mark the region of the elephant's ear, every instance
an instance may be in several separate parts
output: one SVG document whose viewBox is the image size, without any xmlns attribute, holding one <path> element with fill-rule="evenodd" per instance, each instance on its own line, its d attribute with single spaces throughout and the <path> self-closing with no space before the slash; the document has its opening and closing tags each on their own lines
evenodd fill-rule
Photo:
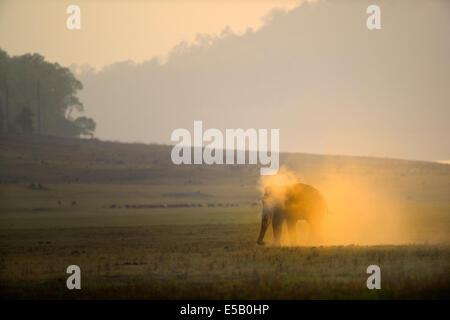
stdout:
<svg viewBox="0 0 450 320">
<path fill-rule="evenodd" d="M 294 192 L 291 190 L 287 190 L 285 196 L 285 202 L 288 204 L 295 202 L 296 198 L 295 196 L 295 192 Z"/>
</svg>

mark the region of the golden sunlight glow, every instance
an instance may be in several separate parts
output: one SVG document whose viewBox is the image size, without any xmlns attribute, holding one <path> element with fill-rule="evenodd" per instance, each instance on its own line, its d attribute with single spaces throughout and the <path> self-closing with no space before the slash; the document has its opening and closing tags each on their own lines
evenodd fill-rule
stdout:
<svg viewBox="0 0 450 320">
<path fill-rule="evenodd" d="M 378 185 L 370 179 L 366 179 L 359 174 L 352 175 L 348 174 L 325 174 L 314 186 L 321 192 L 330 210 L 325 215 L 322 222 L 320 242 L 309 237 L 309 225 L 301 220 L 297 224 L 298 245 L 342 245 L 355 244 L 362 245 L 407 243 L 411 241 L 410 234 L 407 229 L 407 223 L 404 210 L 398 205 L 393 197 L 385 191 L 382 185 Z M 262 192 L 266 186 L 277 186 L 274 190 L 279 190 L 276 195 L 279 199 L 285 196 L 279 187 L 299 182 L 310 184 L 301 178 L 301 173 L 294 172 L 282 167 L 277 175 L 271 176 L 266 176 L 261 179 L 260 189 Z M 282 243 L 288 245 L 286 233 L 284 229 Z"/>
</svg>

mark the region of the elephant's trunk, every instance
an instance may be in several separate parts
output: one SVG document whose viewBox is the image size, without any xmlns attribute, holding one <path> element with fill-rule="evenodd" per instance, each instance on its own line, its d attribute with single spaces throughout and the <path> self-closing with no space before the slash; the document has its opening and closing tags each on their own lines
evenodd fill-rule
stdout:
<svg viewBox="0 0 450 320">
<path fill-rule="evenodd" d="M 257 244 L 262 245 L 264 245 L 263 239 L 264 239 L 265 234 L 270 222 L 270 216 L 263 211 L 261 225 L 260 233 L 257 242 Z"/>
</svg>

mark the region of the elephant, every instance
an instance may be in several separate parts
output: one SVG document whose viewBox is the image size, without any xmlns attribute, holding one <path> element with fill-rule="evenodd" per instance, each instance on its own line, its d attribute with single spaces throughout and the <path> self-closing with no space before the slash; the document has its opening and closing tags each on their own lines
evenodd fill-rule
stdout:
<svg viewBox="0 0 450 320">
<path fill-rule="evenodd" d="M 258 239 L 257 244 L 261 245 L 265 244 L 263 240 L 267 229 L 272 220 L 273 233 L 276 244 L 279 244 L 282 231 L 282 224 L 286 222 L 291 241 L 295 244 L 296 232 L 296 224 L 298 220 L 306 220 L 309 224 L 312 235 L 317 236 L 320 230 L 320 225 L 324 214 L 328 212 L 328 207 L 323 197 L 319 191 L 310 185 L 299 183 L 283 186 L 272 186 L 266 187 L 262 201 L 263 207 L 262 212 L 261 227 Z"/>
</svg>

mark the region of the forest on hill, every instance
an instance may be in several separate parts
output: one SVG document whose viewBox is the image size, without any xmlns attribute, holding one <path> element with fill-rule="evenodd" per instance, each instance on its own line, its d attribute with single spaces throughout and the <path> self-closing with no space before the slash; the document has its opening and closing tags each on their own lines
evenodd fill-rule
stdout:
<svg viewBox="0 0 450 320">
<path fill-rule="evenodd" d="M 0 49 L 0 134 L 15 133 L 21 133 L 30 134 L 35 133 L 70 137 L 93 136 L 97 123 L 91 118 L 84 116 L 74 117 L 74 113 L 81 114 L 84 110 L 83 104 L 77 97 L 77 92 L 83 88 L 82 84 L 72 73 L 69 69 L 61 66 L 57 63 L 50 63 L 42 56 L 36 53 L 17 56 L 9 56 L 6 51 Z"/>
</svg>

